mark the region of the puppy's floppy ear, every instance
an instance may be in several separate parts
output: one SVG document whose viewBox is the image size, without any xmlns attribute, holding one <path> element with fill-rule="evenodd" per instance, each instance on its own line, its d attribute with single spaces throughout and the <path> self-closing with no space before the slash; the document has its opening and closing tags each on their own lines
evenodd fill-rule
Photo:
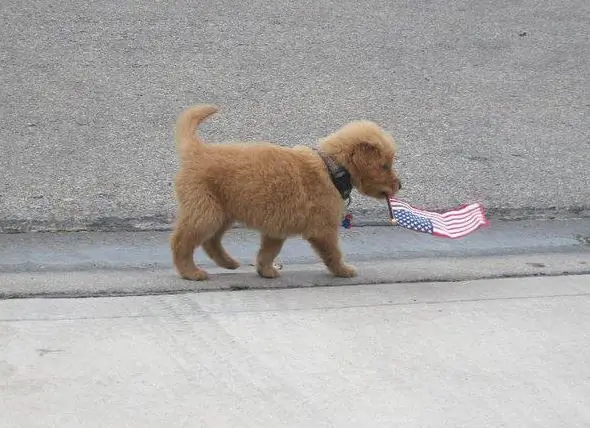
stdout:
<svg viewBox="0 0 590 428">
<path fill-rule="evenodd" d="M 375 146 L 368 142 L 364 141 L 362 141 L 355 147 L 356 151 L 360 154 L 368 154 L 375 153 L 377 152 L 377 148 Z"/>
<path fill-rule="evenodd" d="M 358 168 L 362 169 L 366 169 L 374 158 L 378 153 L 378 149 L 372 144 L 368 142 L 363 141 L 355 145 L 352 155 L 352 161 Z"/>
<path fill-rule="evenodd" d="M 371 159 L 374 159 L 377 152 L 377 150 L 372 144 L 365 141 L 361 141 L 360 143 L 355 144 L 350 157 L 351 164 L 354 165 L 354 170 L 359 171 L 364 171 L 370 168 Z"/>
</svg>

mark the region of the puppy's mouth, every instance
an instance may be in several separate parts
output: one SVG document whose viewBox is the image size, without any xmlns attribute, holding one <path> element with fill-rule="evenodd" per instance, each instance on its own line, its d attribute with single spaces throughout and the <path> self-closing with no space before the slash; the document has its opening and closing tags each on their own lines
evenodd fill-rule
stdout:
<svg viewBox="0 0 590 428">
<path fill-rule="evenodd" d="M 399 192 L 400 188 L 389 188 L 383 190 L 379 193 L 380 197 L 387 199 L 394 196 Z"/>
<path fill-rule="evenodd" d="M 392 187 L 386 187 L 381 190 L 380 195 L 381 196 L 385 198 L 393 197 L 399 190 L 398 188 Z"/>
</svg>

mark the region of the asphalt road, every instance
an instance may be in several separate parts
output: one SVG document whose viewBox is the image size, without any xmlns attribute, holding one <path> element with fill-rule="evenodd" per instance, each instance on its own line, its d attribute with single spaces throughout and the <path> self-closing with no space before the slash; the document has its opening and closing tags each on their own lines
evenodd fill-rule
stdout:
<svg viewBox="0 0 590 428">
<path fill-rule="evenodd" d="M 204 135 L 212 143 L 230 139 L 266 139 L 285 145 L 308 144 L 352 119 L 375 119 L 398 139 L 400 153 L 399 168 L 404 181 L 403 199 L 426 207 L 439 208 L 481 199 L 493 215 L 514 217 L 587 215 L 590 204 L 590 101 L 587 83 L 590 69 L 590 3 L 584 0 L 464 1 L 312 1 L 276 3 L 259 0 L 244 2 L 216 1 L 182 2 L 101 2 L 40 0 L 0 3 L 0 231 L 153 228 L 166 227 L 174 213 L 171 183 L 176 167 L 172 128 L 177 113 L 189 104 L 207 102 L 219 104 L 221 114 L 204 128 Z M 358 216 L 373 220 L 387 218 L 384 205 L 358 196 L 351 207 Z"/>
<path fill-rule="evenodd" d="M 261 427 L 351 427 L 458 428 L 491 427 L 523 428 L 586 427 L 590 425 L 590 367 L 587 349 L 590 345 L 589 276 L 492 280 L 453 283 L 391 284 L 287 290 L 263 290 L 117 298 L 0 300 L 0 424 L 3 428 L 80 427 Z M 82 284 L 85 278 L 73 275 Z"/>
</svg>

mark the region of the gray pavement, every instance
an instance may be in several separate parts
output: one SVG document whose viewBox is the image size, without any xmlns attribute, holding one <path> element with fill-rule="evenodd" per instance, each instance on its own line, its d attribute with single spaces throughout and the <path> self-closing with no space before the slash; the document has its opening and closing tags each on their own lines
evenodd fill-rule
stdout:
<svg viewBox="0 0 590 428">
<path fill-rule="evenodd" d="M 216 1 L 131 3 L 39 0 L 32 2 L 1 2 L 0 7 L 0 231 L 99 229 L 166 229 L 175 210 L 170 185 L 177 165 L 171 131 L 176 114 L 190 103 L 211 102 L 220 105 L 220 115 L 202 130 L 211 143 L 229 139 L 266 139 L 285 145 L 308 144 L 352 119 L 365 118 L 379 122 L 398 139 L 400 150 L 399 168 L 405 182 L 402 198 L 433 209 L 481 199 L 494 217 L 588 216 L 590 204 L 590 101 L 588 92 L 590 3 L 583 0 L 562 0 L 506 2 L 473 1 L 399 2 L 312 1 L 275 4 L 260 0 L 245 2 Z M 368 221 L 387 219 L 386 206 L 355 195 L 353 211 Z"/>
<path fill-rule="evenodd" d="M 431 427 L 583 428 L 590 426 L 590 310 L 590 276 L 469 281 L 454 283 L 390 284 L 286 290 L 265 290 L 119 298 L 3 300 L 0 305 L 0 422 L 2 428 L 73 427 L 343 427 Z"/>
<path fill-rule="evenodd" d="M 437 237 L 392 226 L 342 228 L 340 232 L 340 242 L 347 259 L 355 261 L 383 261 L 416 258 L 456 257 L 502 255 L 580 251 L 590 247 L 590 219 L 560 221 L 494 221 L 489 227 L 481 229 L 463 238 L 455 240 Z M 171 256 L 169 242 L 170 232 L 118 232 L 114 233 L 84 232 L 80 233 L 48 233 L 8 234 L 0 237 L 0 272 L 37 272 L 106 269 L 171 268 Z M 259 246 L 259 234 L 253 231 L 236 228 L 227 233 L 222 242 L 230 254 L 243 264 L 252 263 Z M 286 241 L 278 259 L 287 265 L 314 263 L 319 260 L 307 242 L 297 237 Z M 215 266 L 199 248 L 194 255 L 198 263 L 208 267 Z"/>
<path fill-rule="evenodd" d="M 240 229 L 231 230 L 225 240 L 227 250 L 243 264 L 239 270 L 229 271 L 218 268 L 198 249 L 195 259 L 212 274 L 211 280 L 199 283 L 181 280 L 172 268 L 167 232 L 103 233 L 45 233 L 4 235 L 0 241 L 0 298 L 39 297 L 84 297 L 118 295 L 140 295 L 251 288 L 280 288 L 434 281 L 452 281 L 502 277 L 575 274 L 590 273 L 590 219 L 573 221 L 499 221 L 460 240 L 449 240 L 393 227 L 360 227 L 342 231 L 341 244 L 347 260 L 357 266 L 360 275 L 352 279 L 336 279 L 330 275 L 307 243 L 299 239 L 289 240 L 277 260 L 283 265 L 282 278 L 273 280 L 258 278 L 252 265 L 259 243 L 258 234 Z"/>
</svg>

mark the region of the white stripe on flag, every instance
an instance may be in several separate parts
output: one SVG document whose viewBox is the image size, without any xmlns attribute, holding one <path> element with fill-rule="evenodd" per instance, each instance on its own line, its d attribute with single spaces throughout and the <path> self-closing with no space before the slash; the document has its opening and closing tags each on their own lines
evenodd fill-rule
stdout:
<svg viewBox="0 0 590 428">
<path fill-rule="evenodd" d="M 433 231 L 450 234 L 460 234 L 467 230 L 471 230 L 478 227 L 484 223 L 480 220 L 476 219 L 471 222 L 470 223 L 463 226 L 461 228 L 449 229 L 443 227 L 433 226 Z"/>
<path fill-rule="evenodd" d="M 479 209 L 477 209 L 463 216 L 462 218 L 458 219 L 449 220 L 431 219 L 432 222 L 450 227 L 454 227 L 453 226 L 462 224 L 470 220 L 475 217 L 482 217 L 482 215 Z"/>
<path fill-rule="evenodd" d="M 478 208 L 477 210 L 473 211 L 460 220 L 446 221 L 442 221 L 435 219 L 431 220 L 436 226 L 447 229 L 451 230 L 459 228 L 476 220 L 483 220 L 483 216 Z"/>
<path fill-rule="evenodd" d="M 484 220 L 480 218 L 474 218 L 469 222 L 457 228 L 447 228 L 443 226 L 435 226 L 432 231 L 436 232 L 454 236 L 460 236 L 468 233 L 473 230 L 477 229 L 480 225 L 485 224 Z"/>
<path fill-rule="evenodd" d="M 451 238 L 456 238 L 464 236 L 470 233 L 478 228 L 482 224 L 478 223 L 474 223 L 470 228 L 462 230 L 461 232 L 447 232 L 440 230 L 433 230 L 433 233 L 436 234 L 442 235 Z"/>
</svg>

